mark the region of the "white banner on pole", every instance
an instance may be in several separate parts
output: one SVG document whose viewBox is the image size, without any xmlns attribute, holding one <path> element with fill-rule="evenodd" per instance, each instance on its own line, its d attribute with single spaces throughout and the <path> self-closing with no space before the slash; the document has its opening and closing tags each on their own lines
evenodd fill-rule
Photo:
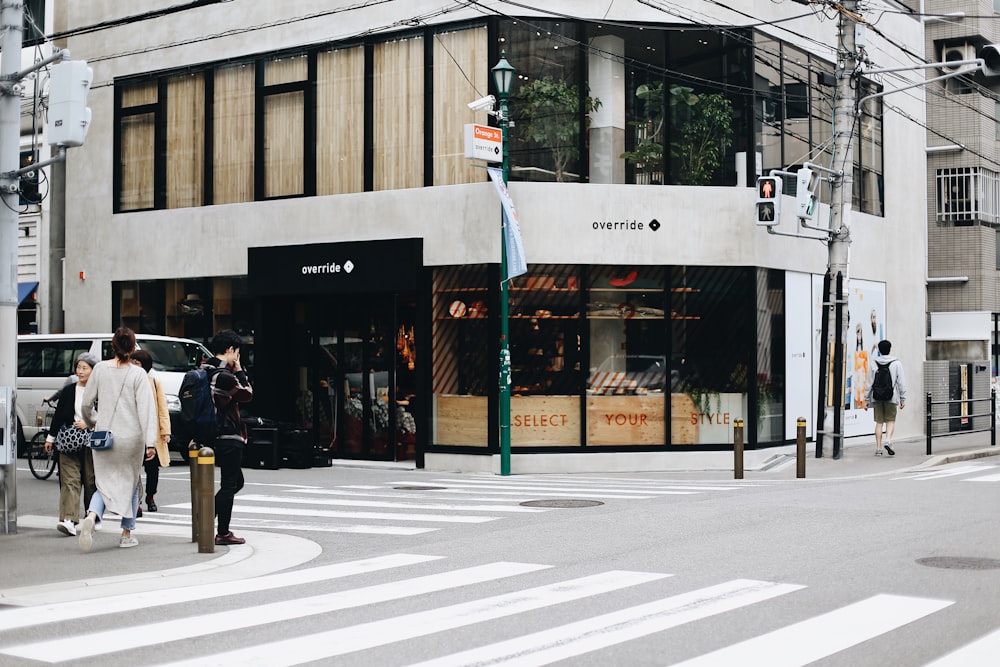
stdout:
<svg viewBox="0 0 1000 667">
<path fill-rule="evenodd" d="M 523 245 L 517 214 L 508 190 L 503 180 L 503 173 L 501 169 L 495 168 L 487 168 L 488 173 L 496 188 L 502 204 L 504 219 L 504 230 L 506 250 L 507 278 L 513 278 L 525 274 L 527 270 L 526 260 L 524 256 Z"/>
</svg>

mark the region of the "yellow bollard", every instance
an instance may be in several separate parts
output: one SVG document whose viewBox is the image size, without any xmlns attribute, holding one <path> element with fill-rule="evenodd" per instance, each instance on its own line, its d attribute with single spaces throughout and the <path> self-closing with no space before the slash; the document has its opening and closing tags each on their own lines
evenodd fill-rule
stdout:
<svg viewBox="0 0 1000 667">
<path fill-rule="evenodd" d="M 214 553 L 215 540 L 214 523 L 215 514 L 214 505 L 214 469 L 215 463 L 214 450 L 205 446 L 198 451 L 197 466 L 197 499 L 198 553 Z"/>
<path fill-rule="evenodd" d="M 734 479 L 744 479 L 744 422 L 741 418 L 734 421 Z"/>
<path fill-rule="evenodd" d="M 198 542 L 197 505 L 197 487 L 196 483 L 197 477 L 196 473 L 198 452 L 201 447 L 191 440 L 188 447 L 188 455 L 190 466 L 190 488 L 191 510 L 191 542 Z"/>
<path fill-rule="evenodd" d="M 800 416 L 797 421 L 796 454 L 797 467 L 796 470 L 796 476 L 801 479 L 806 477 L 805 447 L 806 433 L 806 419 Z"/>
</svg>

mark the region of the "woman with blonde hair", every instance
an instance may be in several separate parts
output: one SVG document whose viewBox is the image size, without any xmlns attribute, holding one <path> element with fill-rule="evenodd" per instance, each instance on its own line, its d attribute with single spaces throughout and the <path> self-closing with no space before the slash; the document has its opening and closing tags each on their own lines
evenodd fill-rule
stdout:
<svg viewBox="0 0 1000 667">
<path fill-rule="evenodd" d="M 139 542 L 132 536 L 138 505 L 142 461 L 147 456 L 155 455 L 158 436 L 158 423 L 155 398 L 147 374 L 130 360 L 137 345 L 132 329 L 121 327 L 115 331 L 112 340 L 114 358 L 101 362 L 94 368 L 84 393 L 82 415 L 88 425 L 100 431 L 109 431 L 114 435 L 111 449 L 93 450 L 93 456 L 97 491 L 93 496 L 86 516 L 80 525 L 78 539 L 82 550 L 86 552 L 92 548 L 94 525 L 106 509 L 120 516 L 122 532 L 118 547 L 125 548 L 137 546 Z"/>
<path fill-rule="evenodd" d="M 158 489 L 159 467 L 169 467 L 170 462 L 169 443 L 171 436 L 171 430 L 170 417 L 162 384 L 157 379 L 151 372 L 153 365 L 152 355 L 147 351 L 141 349 L 134 352 L 132 356 L 133 362 L 139 364 L 147 374 L 155 396 L 157 409 L 159 438 L 157 442 L 155 455 L 151 455 L 148 451 L 143 464 L 146 473 L 146 481 L 145 498 L 148 511 L 153 512 L 157 511 L 154 497 Z M 141 505 L 138 509 L 138 517 L 142 517 L 142 510 Z"/>
</svg>

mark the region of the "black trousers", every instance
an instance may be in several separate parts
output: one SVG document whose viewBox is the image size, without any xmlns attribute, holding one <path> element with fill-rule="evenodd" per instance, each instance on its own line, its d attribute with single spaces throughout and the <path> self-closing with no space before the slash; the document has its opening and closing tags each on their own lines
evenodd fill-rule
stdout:
<svg viewBox="0 0 1000 667">
<path fill-rule="evenodd" d="M 148 498 L 152 497 L 157 493 L 159 473 L 160 466 L 158 457 L 154 456 L 153 460 L 144 461 L 143 465 L 146 475 L 145 496 Z"/>
<path fill-rule="evenodd" d="M 234 496 L 244 487 L 244 480 L 242 469 L 243 443 L 235 440 L 219 439 L 214 442 L 215 460 L 220 469 L 220 488 L 215 497 L 215 509 L 218 520 L 218 535 L 226 535 L 230 530 L 229 524 L 231 519 Z"/>
</svg>

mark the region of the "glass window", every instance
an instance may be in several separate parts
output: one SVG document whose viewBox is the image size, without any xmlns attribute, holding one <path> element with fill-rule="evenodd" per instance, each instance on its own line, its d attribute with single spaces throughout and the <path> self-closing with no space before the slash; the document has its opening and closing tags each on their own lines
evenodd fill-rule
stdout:
<svg viewBox="0 0 1000 667">
<path fill-rule="evenodd" d="M 785 301 L 784 272 L 779 270 L 758 268 L 756 274 L 758 307 L 756 344 L 757 378 L 739 376 L 752 366 L 748 364 L 741 366 L 737 363 L 731 384 L 735 387 L 747 386 L 748 391 L 756 385 L 755 406 L 747 405 L 756 418 L 758 443 L 779 443 L 784 441 L 784 407 L 783 403 L 785 376 Z M 750 420 L 745 423 L 750 428 Z"/>
<path fill-rule="evenodd" d="M 436 430 L 432 442 L 443 445 L 487 446 L 489 439 L 488 395 L 491 383 L 495 386 L 497 379 L 495 347 L 491 345 L 488 314 L 491 295 L 488 266 L 484 265 L 439 268 L 434 272 L 432 305 L 433 313 L 433 385 L 435 424 Z"/>
<path fill-rule="evenodd" d="M 240 63 L 216 69 L 214 80 L 213 144 L 214 148 L 213 164 L 214 204 L 220 204 L 254 201 L 254 129 L 255 125 L 254 102 L 254 63 Z"/>
<path fill-rule="evenodd" d="M 170 77 L 167 81 L 166 173 L 167 179 L 166 206 L 171 208 L 203 205 L 205 125 L 205 97 L 204 76 L 201 72 Z"/>
<path fill-rule="evenodd" d="M 511 359 L 511 444 L 517 446 L 578 446 L 581 441 L 580 414 L 580 292 L 576 267 L 557 265 L 532 265 L 527 274 L 512 280 L 509 289 L 509 335 Z"/>
<path fill-rule="evenodd" d="M 277 57 L 264 62 L 263 157 L 262 164 L 264 171 L 264 197 L 269 198 L 305 194 L 304 164 L 305 160 L 305 82 L 298 86 L 292 85 L 306 80 L 308 73 L 308 58 L 305 54 Z"/>
<path fill-rule="evenodd" d="M 44 42 L 46 33 L 45 26 L 45 0 L 26 0 L 23 4 L 23 36 L 22 40 L 24 46 L 30 46 Z"/>
<path fill-rule="evenodd" d="M 589 371 L 586 385 L 587 445 L 664 444 L 666 440 L 665 415 L 665 394 L 668 374 L 666 336 L 664 269 L 657 267 L 602 266 L 591 267 L 588 277 L 586 306 L 589 329 Z"/>
<path fill-rule="evenodd" d="M 756 127 L 756 143 L 761 154 L 762 173 L 767 174 L 772 169 L 784 169 L 782 122 L 783 112 L 781 81 L 781 43 L 758 34 L 755 46 L 755 88 L 757 113 L 755 121 Z"/>
<path fill-rule="evenodd" d="M 358 129 L 364 127 L 365 110 L 364 101 L 364 47 L 356 46 L 320 52 L 317 59 L 317 92 L 316 191 L 320 195 L 360 192 L 364 191 L 364 132 Z"/>
<path fill-rule="evenodd" d="M 854 204 L 860 211 L 880 216 L 884 215 L 883 204 L 882 125 L 882 98 L 875 98 L 864 103 L 865 112 L 860 116 L 858 126 L 858 143 L 855 148 L 855 167 Z M 878 92 L 881 87 L 868 83 L 861 85 L 861 97 Z"/>
<path fill-rule="evenodd" d="M 374 190 L 383 190 L 422 187 L 424 183 L 424 44 L 422 36 L 410 36 L 375 45 L 373 71 L 374 90 L 373 109 L 374 124 L 373 143 L 373 168 Z"/>
<path fill-rule="evenodd" d="M 754 324 L 756 316 L 753 269 L 730 267 L 703 267 L 681 266 L 672 268 L 670 280 L 671 320 L 670 334 L 671 344 L 670 376 L 671 390 L 671 445 L 731 443 L 733 422 L 737 417 L 746 420 L 748 406 L 747 394 L 750 383 L 748 369 L 755 368 L 753 346 L 757 339 Z"/>
<path fill-rule="evenodd" d="M 581 109 L 581 86 L 585 86 L 578 64 L 578 24 L 555 21 L 502 21 L 499 28 L 500 42 L 516 72 L 511 92 L 511 115 L 517 122 L 511 130 L 510 150 L 511 180 L 548 181 L 579 181 L 585 179 L 580 147 L 586 114 L 596 101 L 589 97 L 585 98 L 585 108 Z"/>
<path fill-rule="evenodd" d="M 74 374 L 76 361 L 79 355 L 91 350 L 91 340 L 69 340 L 65 341 L 18 341 L 18 378 L 35 377 L 66 378 Z"/>
<path fill-rule="evenodd" d="M 119 128 L 120 140 L 120 151 L 118 167 L 121 175 L 121 188 L 119 194 L 119 209 L 125 211 L 148 209 L 154 207 L 155 134 L 158 93 L 156 81 L 124 85 L 121 96 L 121 115 Z"/>
<path fill-rule="evenodd" d="M 488 74 L 492 63 L 488 63 L 488 31 L 485 25 L 467 29 L 441 32 L 434 35 L 433 97 L 434 101 L 433 154 L 434 185 L 443 185 L 480 182 L 484 177 L 482 169 L 472 164 L 464 155 L 464 124 L 473 122 L 484 123 L 485 115 L 468 111 L 467 103 L 493 92 Z"/>
</svg>

